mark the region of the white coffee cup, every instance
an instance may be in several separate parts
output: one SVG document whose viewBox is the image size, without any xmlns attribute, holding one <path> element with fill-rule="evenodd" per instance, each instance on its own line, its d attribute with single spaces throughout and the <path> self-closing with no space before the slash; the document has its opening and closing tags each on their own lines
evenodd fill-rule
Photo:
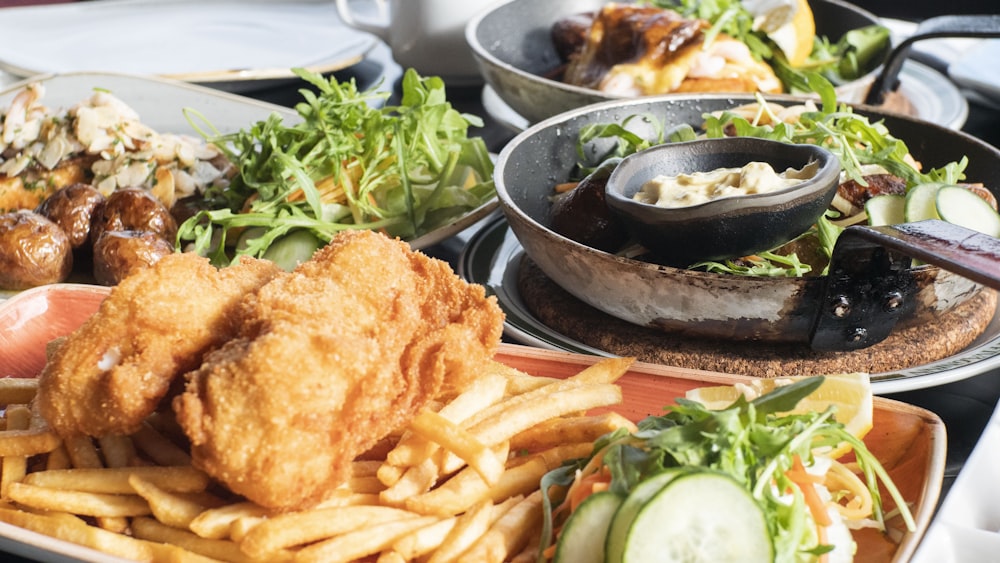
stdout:
<svg viewBox="0 0 1000 563">
<path fill-rule="evenodd" d="M 440 76 L 449 84 L 474 84 L 482 82 L 482 78 L 466 40 L 464 31 L 467 22 L 492 0 L 335 0 L 339 14 L 347 26 L 374 34 L 389 45 L 394 59 L 402 68 L 414 68 L 423 76 Z M 378 20 L 373 18 L 372 10 L 363 11 L 367 3 L 377 8 Z"/>
</svg>

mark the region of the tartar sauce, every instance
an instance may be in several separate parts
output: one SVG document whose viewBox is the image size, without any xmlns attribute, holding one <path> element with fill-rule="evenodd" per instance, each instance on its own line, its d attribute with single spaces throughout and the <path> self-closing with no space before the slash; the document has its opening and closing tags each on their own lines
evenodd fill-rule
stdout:
<svg viewBox="0 0 1000 563">
<path fill-rule="evenodd" d="M 696 205 L 720 198 L 763 193 L 779 190 L 800 183 L 813 177 L 818 171 L 819 163 L 814 161 L 797 170 L 790 168 L 778 174 L 767 162 L 751 162 L 741 168 L 721 168 L 706 172 L 697 172 L 673 176 L 659 175 L 645 183 L 633 199 L 645 203 L 653 204 L 660 207 L 673 208 Z"/>
</svg>

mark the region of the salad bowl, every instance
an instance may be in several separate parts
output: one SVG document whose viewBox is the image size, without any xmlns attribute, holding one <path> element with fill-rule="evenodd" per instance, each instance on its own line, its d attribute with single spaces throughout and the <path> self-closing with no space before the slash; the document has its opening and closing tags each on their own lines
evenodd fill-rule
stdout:
<svg viewBox="0 0 1000 563">
<path fill-rule="evenodd" d="M 579 168 L 581 155 L 605 155 L 618 140 L 609 138 L 595 138 L 585 147 L 577 146 L 582 129 L 620 122 L 645 123 L 636 116 L 654 116 L 669 126 L 683 124 L 701 128 L 706 114 L 755 102 L 754 97 L 729 95 L 670 95 L 605 102 L 567 112 L 533 125 L 513 139 L 499 156 L 494 179 L 506 219 L 529 259 L 553 282 L 594 309 L 640 326 L 654 328 L 681 335 L 728 341 L 774 342 L 808 344 L 817 316 L 832 306 L 826 293 L 826 276 L 782 277 L 743 276 L 678 268 L 632 258 L 582 244 L 553 230 L 550 213 L 555 186 L 568 180 Z M 879 111 L 869 106 L 854 106 L 855 111 L 874 122 L 881 121 L 895 138 L 902 140 L 915 159 L 927 169 L 967 159 L 966 178 L 996 190 L 1000 183 L 1000 150 L 973 137 L 931 123 Z M 939 267 L 926 265 L 904 268 L 914 287 L 908 312 L 893 321 L 897 328 L 932 322 L 978 294 L 983 286 Z M 767 101 L 790 106 L 802 102 L 792 96 L 769 96 Z M 877 323 L 880 311 L 877 307 L 870 320 Z"/>
</svg>

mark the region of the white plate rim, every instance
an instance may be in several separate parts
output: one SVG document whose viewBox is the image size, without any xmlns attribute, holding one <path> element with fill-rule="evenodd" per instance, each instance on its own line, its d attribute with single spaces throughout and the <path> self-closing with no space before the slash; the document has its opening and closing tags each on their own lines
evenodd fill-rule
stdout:
<svg viewBox="0 0 1000 563">
<path fill-rule="evenodd" d="M 320 52 L 306 60 L 296 60 L 285 66 L 240 67 L 236 64 L 221 64 L 219 69 L 170 72 L 154 72 L 150 75 L 202 84 L 210 84 L 235 91 L 246 88 L 246 83 L 297 79 L 291 69 L 297 66 L 321 73 L 327 73 L 345 69 L 362 61 L 367 53 L 379 43 L 378 38 L 371 34 L 349 27 L 341 22 L 335 11 L 330 10 L 329 19 L 342 41 L 325 52 Z M 95 22 L 83 22 L 82 25 L 100 24 L 100 14 L 109 10 L 120 15 L 134 8 L 135 18 L 145 20 L 156 15 L 149 11 L 181 6 L 184 10 L 215 10 L 221 5 L 230 4 L 244 16 L 251 13 L 256 5 L 260 10 L 274 5 L 266 0 L 215 0 L 208 2 L 193 0 L 104 0 L 100 2 L 43 4 L 5 8 L 1 12 L 8 18 L 13 17 L 31 21 L 57 22 L 61 19 L 75 22 L 89 13 L 94 15 Z M 15 57 L 0 58 L 0 70 L 19 77 L 29 77 L 37 75 L 101 70 L 126 73 L 112 65 L 101 69 L 102 63 L 81 62 L 73 68 L 64 71 L 27 64 Z M 285 0 L 300 6 L 326 10 L 327 2 L 316 0 Z M 114 36 L 113 29 L 102 30 L 98 29 L 93 32 L 95 37 Z M 238 37 L 234 37 L 233 52 L 239 51 Z M 198 13 L 191 13 L 191 17 L 199 17 Z"/>
<path fill-rule="evenodd" d="M 143 122 L 161 132 L 196 134 L 188 123 L 184 121 L 180 110 L 191 105 L 178 100 L 196 103 L 200 101 L 219 110 L 236 111 L 247 116 L 247 121 L 238 123 L 214 119 L 211 111 L 202 111 L 211 122 L 224 133 L 250 126 L 253 119 L 263 119 L 273 112 L 278 112 L 286 122 L 298 122 L 302 117 L 293 109 L 204 86 L 161 77 L 135 75 L 111 72 L 82 72 L 42 75 L 23 79 L 0 89 L 0 107 L 5 107 L 14 95 L 28 84 L 38 82 L 45 87 L 46 93 L 41 102 L 45 105 L 64 108 L 84 99 L 86 93 L 96 88 L 106 89 L 138 112 Z M 474 209 L 448 223 L 407 242 L 414 250 L 421 250 L 437 244 L 461 232 L 493 213 L 500 204 L 496 195 Z M 163 112 L 177 110 L 177 116 L 161 122 Z M 0 291 L 0 301 L 16 292 Z M 60 91 L 61 87 L 73 91 L 73 96 Z M 164 127 L 164 123 L 173 123 L 177 128 Z M 149 112 L 157 113 L 151 120 Z M 54 97 L 58 103 L 50 102 Z"/>
<path fill-rule="evenodd" d="M 483 227 L 472 236 L 459 258 L 457 271 L 465 280 L 485 286 L 488 292 L 496 296 L 507 317 L 504 326 L 505 335 L 514 340 L 543 348 L 604 356 L 614 356 L 607 352 L 590 346 L 564 335 L 545 325 L 530 312 L 519 296 L 517 289 L 517 265 L 524 251 L 507 224 L 506 219 L 501 216 Z M 877 394 L 889 394 L 938 386 L 975 376 L 1000 366 L 1000 313 L 996 313 L 985 333 L 961 352 L 946 358 L 911 368 L 870 374 L 873 392 Z M 487 272 L 481 268 L 482 262 L 488 262 Z"/>
</svg>

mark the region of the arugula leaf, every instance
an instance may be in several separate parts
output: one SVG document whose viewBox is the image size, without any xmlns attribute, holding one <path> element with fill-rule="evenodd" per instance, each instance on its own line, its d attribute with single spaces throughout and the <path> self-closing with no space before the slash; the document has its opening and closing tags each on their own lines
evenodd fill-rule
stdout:
<svg viewBox="0 0 1000 563">
<path fill-rule="evenodd" d="M 847 442 L 853 447 L 856 460 L 875 503 L 874 518 L 885 529 L 879 485 L 892 497 L 909 529 L 915 529 L 915 524 L 903 498 L 886 471 L 861 440 L 855 437 L 834 419 L 833 407 L 823 412 L 788 413 L 823 383 L 824 377 L 803 378 L 750 401 L 741 397 L 724 410 L 712 411 L 697 402 L 680 398 L 660 416 L 652 416 L 640 421 L 636 432 L 615 431 L 597 442 L 590 457 L 572 461 L 542 478 L 544 517 L 543 550 L 552 540 L 554 506 L 562 500 L 554 491 L 565 490 L 578 470 L 592 465 L 596 459 L 611 472 L 610 491 L 625 496 L 643 480 L 672 469 L 722 471 L 744 484 L 764 510 L 776 551 L 775 561 L 796 561 L 803 550 L 811 550 L 816 540 L 804 500 L 797 494 L 790 499 L 782 492 L 795 489 L 786 473 L 793 465 L 795 458 L 811 459 L 815 447 Z M 815 554 L 827 550 L 821 546 Z"/>
<path fill-rule="evenodd" d="M 764 32 L 753 29 L 754 17 L 739 0 L 646 0 L 648 4 L 676 11 L 686 17 L 706 20 L 712 25 L 706 33 L 706 43 L 710 43 L 721 32 L 745 43 L 755 58 L 768 62 L 788 93 L 807 93 L 816 91 L 809 78 L 810 73 L 822 75 L 829 82 L 839 85 L 856 79 L 878 67 L 878 56 L 886 51 L 891 43 L 889 29 L 878 24 L 850 30 L 840 38 L 816 37 L 812 53 L 801 67 L 795 68 L 790 65 L 781 50 Z"/>
<path fill-rule="evenodd" d="M 757 94 L 758 108 L 757 114 L 749 118 L 735 111 L 723 111 L 702 115 L 704 120 L 700 134 L 689 124 L 679 124 L 667 129 L 665 119 L 648 114 L 631 115 L 620 123 L 591 124 L 581 130 L 577 143 L 577 153 L 581 155 L 580 170 L 589 172 L 599 166 L 583 162 L 583 155 L 593 154 L 587 145 L 597 139 L 614 140 L 614 145 L 608 156 L 623 157 L 661 143 L 691 140 L 698 137 L 717 138 L 729 136 L 757 137 L 793 144 L 819 144 L 830 150 L 838 157 L 844 176 L 866 186 L 862 171 L 864 165 L 877 165 L 906 181 L 908 187 L 931 182 L 958 183 L 965 179 L 968 158 L 923 172 L 914 167 L 906 143 L 891 134 L 883 121 L 871 121 L 868 117 L 855 113 L 850 105 L 837 103 L 833 85 L 821 75 L 813 73 L 807 75 L 807 83 L 820 97 L 820 107 L 803 111 L 794 124 L 782 121 L 762 95 Z M 793 254 L 773 249 L 736 261 L 698 263 L 689 267 L 736 275 L 780 277 L 795 277 L 827 273 L 828 263 L 818 272 Z M 815 237 L 823 253 L 829 258 L 841 230 L 824 217 L 802 237 Z M 652 134 L 644 136 L 636 133 L 635 129 L 652 130 Z M 629 128 L 634 120 L 641 120 L 642 128 Z"/>
<path fill-rule="evenodd" d="M 313 88 L 301 88 L 302 101 L 294 106 L 302 121 L 287 125 L 277 113 L 233 134 L 222 135 L 196 111 L 188 109 L 189 121 L 199 116 L 207 125 L 197 129 L 206 140 L 218 146 L 239 170 L 231 184 L 212 188 L 205 195 L 206 207 L 179 227 L 178 245 L 190 244 L 197 253 L 210 256 L 215 264 L 224 265 L 239 255 L 263 256 L 272 244 L 297 230 L 306 229 L 324 244 L 343 229 L 377 229 L 408 241 L 451 221 L 486 202 L 495 195 L 492 179 L 493 164 L 483 139 L 469 136 L 468 127 L 483 125 L 480 118 L 458 112 L 447 101 L 444 81 L 437 77 L 422 77 L 410 68 L 403 76 L 401 100 L 399 106 L 382 106 L 390 94 L 374 89 L 360 92 L 353 80 L 341 83 L 301 68 L 293 71 Z"/>
</svg>

